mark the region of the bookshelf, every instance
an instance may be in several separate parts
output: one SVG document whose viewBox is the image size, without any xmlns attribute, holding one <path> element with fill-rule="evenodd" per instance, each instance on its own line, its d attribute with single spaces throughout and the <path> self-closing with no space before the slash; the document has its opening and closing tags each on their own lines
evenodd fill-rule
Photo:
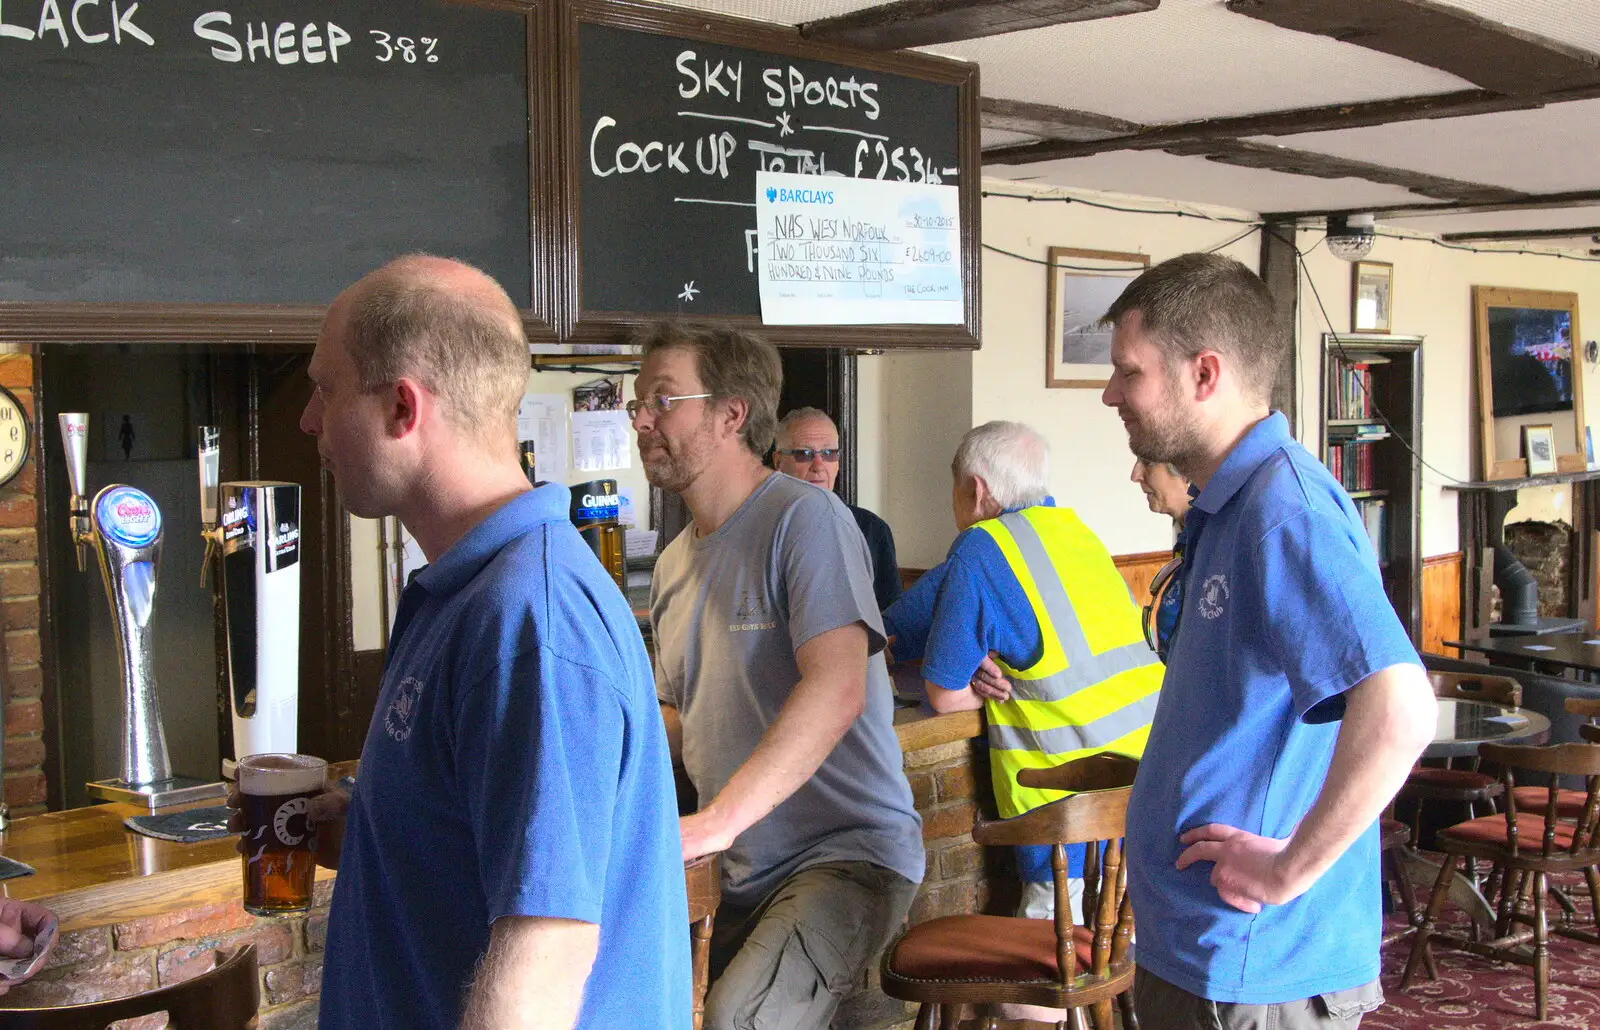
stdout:
<svg viewBox="0 0 1600 1030">
<path fill-rule="evenodd" d="M 1414 642 L 1421 640 L 1420 469 L 1422 386 L 1421 337 L 1328 334 L 1322 336 L 1320 457 L 1351 496 L 1372 541 L 1389 599 Z"/>
</svg>

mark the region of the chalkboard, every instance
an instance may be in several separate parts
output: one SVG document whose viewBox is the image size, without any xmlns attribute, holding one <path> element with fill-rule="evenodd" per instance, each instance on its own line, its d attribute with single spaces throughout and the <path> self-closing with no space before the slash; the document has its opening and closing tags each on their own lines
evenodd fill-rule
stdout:
<svg viewBox="0 0 1600 1030">
<path fill-rule="evenodd" d="M 0 301 L 325 303 L 349 282 L 398 254 L 421 249 L 474 262 L 495 276 L 524 307 L 532 302 L 528 5 L 491 7 L 433 0 L 274 0 L 231 5 L 228 0 L 7 0 L 0 16 Z"/>
<path fill-rule="evenodd" d="M 965 117 L 966 89 L 977 89 L 974 69 L 917 55 L 875 55 L 813 46 L 746 23 L 707 34 L 715 19 L 697 14 L 685 34 L 583 20 L 577 24 L 576 130 L 569 139 L 578 187 L 579 321 L 623 314 L 700 317 L 759 316 L 761 311 L 754 268 L 756 172 L 766 170 L 939 182 L 976 188 L 977 163 L 966 159 L 970 118 Z M 976 269 L 975 252 L 964 252 L 965 273 Z M 976 205 L 963 202 L 963 217 L 976 222 Z M 923 74 L 885 70 L 899 61 Z"/>
</svg>

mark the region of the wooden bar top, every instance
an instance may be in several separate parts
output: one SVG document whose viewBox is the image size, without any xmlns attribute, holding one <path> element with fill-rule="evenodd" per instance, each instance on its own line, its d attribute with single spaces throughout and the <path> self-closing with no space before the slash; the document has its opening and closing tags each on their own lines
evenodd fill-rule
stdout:
<svg viewBox="0 0 1600 1030">
<path fill-rule="evenodd" d="M 127 817 L 146 813 L 142 807 L 110 803 L 16 819 L 0 838 L 0 854 L 33 867 L 36 873 L 0 881 L 0 895 L 42 902 L 57 912 L 64 932 L 235 899 L 241 895 L 241 871 L 233 837 L 181 845 L 129 831 L 122 822 Z M 981 713 L 974 711 L 938 715 L 925 706 L 895 711 L 895 729 L 903 751 L 910 752 L 980 736 L 983 732 Z M 331 766 L 335 776 L 354 773 L 355 761 Z M 334 876 L 332 870 L 318 869 L 318 879 Z M 205 807 L 213 801 L 186 806 L 192 808 Z"/>
<path fill-rule="evenodd" d="M 0 838 L 0 854 L 34 867 L 36 873 L 0 881 L 0 893 L 8 897 L 42 902 L 57 912 L 64 932 L 242 897 L 242 871 L 233 836 L 188 845 L 152 838 L 127 829 L 122 821 L 129 816 L 147 814 L 144 808 L 128 804 L 110 803 L 16 819 Z M 336 777 L 353 771 L 355 762 L 330 765 Z M 171 809 L 177 811 L 218 804 L 214 800 Z M 318 879 L 334 876 L 331 870 L 318 869 Z"/>
</svg>

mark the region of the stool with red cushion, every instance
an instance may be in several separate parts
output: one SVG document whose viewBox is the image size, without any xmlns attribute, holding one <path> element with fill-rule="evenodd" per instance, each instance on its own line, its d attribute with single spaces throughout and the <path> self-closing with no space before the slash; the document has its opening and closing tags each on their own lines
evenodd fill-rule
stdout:
<svg viewBox="0 0 1600 1030">
<path fill-rule="evenodd" d="M 1500 767 L 1504 791 L 1515 797 L 1514 767 L 1547 775 L 1546 810 L 1538 816 L 1508 804 L 1505 813 L 1473 819 L 1437 832 L 1436 841 L 1445 858 L 1402 978 L 1402 988 L 1409 986 L 1419 961 L 1429 957 L 1430 942 L 1436 940 L 1492 959 L 1533 965 L 1537 1019 L 1546 1020 L 1548 1007 L 1548 933 L 1552 931 L 1591 943 L 1600 943 L 1600 935 L 1573 926 L 1567 917 L 1550 927 L 1545 908 L 1549 874 L 1582 870 L 1593 902 L 1600 902 L 1600 813 L 1600 743 L 1567 743 L 1543 747 L 1483 744 L 1480 754 Z M 1434 930 L 1458 861 L 1482 859 L 1491 862 L 1506 884 L 1501 891 L 1493 940 L 1485 941 Z M 1587 777 L 1586 801 L 1575 821 L 1560 817 L 1558 782 L 1562 775 Z M 1532 881 L 1531 902 L 1525 907 L 1520 900 L 1529 877 Z M 1600 736 L 1600 727 L 1581 727 L 1585 737 Z"/>
<path fill-rule="evenodd" d="M 1056 896 L 1054 920 L 965 914 L 937 918 L 912 926 L 883 958 L 881 987 L 890 997 L 920 1003 L 917 1030 L 953 1030 L 962 1005 L 993 1004 L 1033 1005 L 1072 1010 L 1074 1025 L 1083 1025 L 1082 1009 L 1090 1009 L 1096 1030 L 1113 1030 L 1113 1000 L 1117 1003 L 1125 1030 L 1138 1030 L 1131 997 L 1134 967 L 1129 953 L 1134 919 L 1125 891 L 1122 843 L 1128 800 L 1138 761 L 1121 756 L 1102 753 L 1049 769 L 1021 771 L 1017 782 L 1028 787 L 1075 792 L 1068 797 L 1007 820 L 977 820 L 972 838 L 984 846 L 1053 845 L 1052 869 Z M 1068 896 L 1065 844 L 1087 843 L 1083 907 L 1088 926 L 1074 926 Z M 986 1028 L 1021 1024 L 987 1019 L 977 1024 Z"/>
<path fill-rule="evenodd" d="M 1465 768 L 1418 766 L 1411 771 L 1396 800 L 1416 803 L 1412 818 L 1412 845 L 1420 838 L 1422 808 L 1428 803 L 1454 803 L 1463 805 L 1468 819 L 1476 815 L 1474 806 L 1479 803 L 1488 803 L 1503 793 L 1497 777 L 1478 770 L 1479 757 L 1467 758 Z M 1521 685 L 1509 677 L 1451 672 L 1430 671 L 1428 675 L 1437 697 L 1473 700 L 1519 708 L 1521 701 Z"/>
</svg>

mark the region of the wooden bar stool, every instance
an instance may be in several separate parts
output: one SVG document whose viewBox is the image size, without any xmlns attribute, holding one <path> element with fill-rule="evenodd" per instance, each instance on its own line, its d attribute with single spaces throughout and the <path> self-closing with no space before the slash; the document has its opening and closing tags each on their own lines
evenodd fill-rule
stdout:
<svg viewBox="0 0 1600 1030">
<path fill-rule="evenodd" d="M 685 872 L 690 924 L 693 979 L 693 1030 L 701 1030 L 704 1019 L 704 1010 L 708 984 L 710 945 L 715 913 L 720 903 L 720 863 L 716 854 L 701 857 L 685 865 Z"/>
<path fill-rule="evenodd" d="M 0 1030 L 104 1030 L 112 1022 L 166 1011 L 172 1030 L 245 1030 L 254 1026 L 260 999 L 255 945 L 247 945 L 224 959 L 219 953 L 219 964 L 211 970 L 185 982 L 128 997 L 79 1005 L 39 1008 L 0 1009 Z"/>
<path fill-rule="evenodd" d="M 1092 1011 L 1096 1030 L 1113 1030 L 1112 1001 L 1118 1002 L 1125 1030 L 1138 1030 L 1131 999 L 1134 965 L 1129 954 L 1134 916 L 1126 896 L 1122 844 L 1128 800 L 1139 762 L 1121 755 L 1098 754 L 1049 769 L 1020 771 L 1017 781 L 1023 786 L 1076 793 L 1008 820 L 977 820 L 972 837 L 983 846 L 1053 845 L 1052 870 L 1056 896 L 1055 920 L 979 915 L 942 916 L 913 926 L 884 957 L 881 974 L 882 990 L 892 998 L 920 1003 L 917 1030 L 956 1030 L 956 1014 L 963 1004 L 1016 1004 L 1068 1009 L 1074 1027 L 1083 1028 L 1085 1008 Z M 1088 926 L 1074 926 L 1068 894 L 1065 844 L 1087 843 L 1083 907 Z M 961 1027 L 1038 1026 L 988 1017 Z"/>
</svg>

